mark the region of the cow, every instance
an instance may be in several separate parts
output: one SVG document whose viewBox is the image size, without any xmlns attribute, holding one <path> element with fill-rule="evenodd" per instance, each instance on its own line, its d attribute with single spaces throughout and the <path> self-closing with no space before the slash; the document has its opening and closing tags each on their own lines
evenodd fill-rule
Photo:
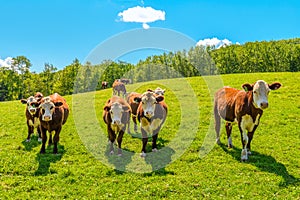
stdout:
<svg viewBox="0 0 300 200">
<path fill-rule="evenodd" d="M 28 132 L 26 142 L 29 142 L 31 138 L 31 134 L 35 133 L 34 132 L 34 128 L 38 129 L 37 130 L 38 138 L 39 143 L 41 140 L 41 133 L 39 127 L 40 122 L 38 118 L 38 109 L 40 101 L 43 97 L 42 93 L 38 92 L 33 96 L 31 96 L 26 99 L 22 99 L 20 100 L 22 104 L 26 104 L 26 109 L 25 114 L 27 122 Z"/>
<path fill-rule="evenodd" d="M 108 82 L 106 81 L 102 81 L 102 87 L 101 85 L 102 89 L 106 89 L 108 86 Z"/>
<path fill-rule="evenodd" d="M 53 143 L 54 143 L 53 154 L 57 154 L 58 150 L 57 146 L 59 141 L 60 134 L 62 127 L 66 122 L 69 114 L 69 107 L 66 101 L 63 97 L 56 93 L 53 93 L 55 94 L 49 96 L 42 99 L 39 107 L 40 109 L 39 113 L 40 127 L 42 135 L 42 146 L 40 151 L 41 155 L 45 153 L 45 146 L 47 139 L 47 130 L 49 133 L 49 140 L 48 145 L 52 145 L 52 134 L 54 134 Z"/>
<path fill-rule="evenodd" d="M 134 123 L 134 131 L 137 132 L 137 111 L 139 104 L 139 102 L 136 102 L 135 99 L 136 97 L 140 97 L 141 95 L 140 93 L 132 92 L 130 94 L 129 92 L 126 98 L 127 103 L 130 105 L 132 112 L 131 114 L 133 123 Z M 126 132 L 131 133 L 130 128 L 130 123 L 128 123 L 128 131 Z"/>
<path fill-rule="evenodd" d="M 224 87 L 218 90 L 215 95 L 214 104 L 215 129 L 216 133 L 216 142 L 220 145 L 220 128 L 221 118 L 227 121 L 225 125 L 227 134 L 228 142 L 228 147 L 231 148 L 232 146 L 231 131 L 232 133 L 232 122 L 237 121 L 239 129 L 241 134 L 242 148 L 241 157 L 241 161 L 245 161 L 248 160 L 248 155 L 251 155 L 250 143 L 251 143 L 254 133 L 259 124 L 259 121 L 263 113 L 263 110 L 268 107 L 268 95 L 271 90 L 278 90 L 281 86 L 280 82 L 275 82 L 271 84 L 267 84 L 264 80 L 259 80 L 253 84 L 246 83 L 241 86 L 245 90 L 240 90 L 229 87 Z"/>
<path fill-rule="evenodd" d="M 113 90 L 113 95 L 117 95 L 120 96 L 120 92 L 124 93 L 123 94 L 123 97 L 125 97 L 126 93 L 126 88 L 124 84 L 125 83 L 120 82 L 122 81 L 116 80 L 115 80 L 112 86 Z"/>
<path fill-rule="evenodd" d="M 141 157 L 145 157 L 146 155 L 146 147 L 148 140 L 148 134 L 152 134 L 152 152 L 156 152 L 157 150 L 157 142 L 158 134 L 160 130 L 166 119 L 167 115 L 168 108 L 166 103 L 164 101 L 164 96 L 158 95 L 150 91 L 147 91 L 144 93 L 139 97 L 135 97 L 134 99 L 136 102 L 140 102 L 138 107 L 137 114 L 138 121 L 140 122 L 142 137 L 142 148 Z"/>
<path fill-rule="evenodd" d="M 126 126 L 130 120 L 131 110 L 130 106 L 129 105 L 125 100 L 118 96 L 112 96 L 106 103 L 103 109 L 103 119 L 107 126 L 108 137 L 110 144 L 110 154 L 114 154 L 114 149 L 113 145 L 117 136 L 118 148 L 118 156 L 122 156 L 122 151 L 121 147 L 122 141 L 123 136 L 126 129 Z"/>
<path fill-rule="evenodd" d="M 166 89 L 162 89 L 159 87 L 157 87 L 153 92 L 158 95 L 160 95 L 164 96 L 165 90 Z"/>
</svg>

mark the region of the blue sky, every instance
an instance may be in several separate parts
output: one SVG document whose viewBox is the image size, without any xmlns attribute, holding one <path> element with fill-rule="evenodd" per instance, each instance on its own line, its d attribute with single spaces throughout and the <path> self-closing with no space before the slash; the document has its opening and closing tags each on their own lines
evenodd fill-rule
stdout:
<svg viewBox="0 0 300 200">
<path fill-rule="evenodd" d="M 92 50 L 98 45 L 118 34 L 135 29 L 142 29 L 142 23 L 134 22 L 126 22 L 125 17 L 118 15 L 131 8 L 139 6 L 143 8 L 150 7 L 159 12 L 164 13 L 164 19 L 159 19 L 145 24 L 151 28 L 160 28 L 173 30 L 183 34 L 195 41 L 216 37 L 221 40 L 227 39 L 233 43 L 242 43 L 254 41 L 286 39 L 300 37 L 300 1 L 296 0 L 230 0 L 226 1 L 214 0 L 90 0 L 0 0 L 0 23 L 1 27 L 0 42 L 0 61 L 4 61 L 7 57 L 26 56 L 33 64 L 31 71 L 42 71 L 45 63 L 49 63 L 60 69 L 71 63 L 77 57 L 82 63 Z M 123 58 L 133 62 L 147 54 L 156 52 L 149 50 L 144 53 L 137 53 Z"/>
</svg>

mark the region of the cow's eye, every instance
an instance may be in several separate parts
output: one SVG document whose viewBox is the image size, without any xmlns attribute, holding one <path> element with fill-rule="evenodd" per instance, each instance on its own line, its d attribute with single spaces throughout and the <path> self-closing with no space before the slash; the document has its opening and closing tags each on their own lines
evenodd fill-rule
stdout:
<svg viewBox="0 0 300 200">
<path fill-rule="evenodd" d="M 257 91 L 253 91 L 254 94 L 257 94 Z"/>
<path fill-rule="evenodd" d="M 55 107 L 51 106 L 50 109 L 51 110 Z"/>
</svg>

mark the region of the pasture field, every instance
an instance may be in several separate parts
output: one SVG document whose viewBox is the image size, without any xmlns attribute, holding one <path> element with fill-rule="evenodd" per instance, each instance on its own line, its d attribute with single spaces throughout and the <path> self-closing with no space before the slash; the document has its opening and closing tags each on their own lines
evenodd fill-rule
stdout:
<svg viewBox="0 0 300 200">
<path fill-rule="evenodd" d="M 149 88 L 161 87 L 166 89 L 165 100 L 169 107 L 168 117 L 158 137 L 158 152 L 149 154 L 145 159 L 139 157 L 142 145 L 139 132 L 132 135 L 125 133 L 123 141 L 123 156 L 108 155 L 106 129 L 102 119 L 102 109 L 106 100 L 112 95 L 112 88 L 100 91 L 70 96 L 66 96 L 67 101 L 71 108 L 71 114 L 67 122 L 62 129 L 57 155 L 52 155 L 52 147 L 46 148 L 46 154 L 39 155 L 40 145 L 35 134 L 29 143 L 25 142 L 27 135 L 27 129 L 25 117 L 25 106 L 18 101 L 0 103 L 0 199 L 300 199 L 300 102 L 299 97 L 300 73 L 255 73 L 253 74 L 234 74 L 221 76 L 224 85 L 240 88 L 243 83 L 254 83 L 257 79 L 262 79 L 269 83 L 276 81 L 282 82 L 282 87 L 278 90 L 270 92 L 269 99 L 269 108 L 265 110 L 252 142 L 252 154 L 247 162 L 240 162 L 241 146 L 241 140 L 237 125 L 233 127 L 232 135 L 234 148 L 228 150 L 224 126 L 221 131 L 221 146 L 214 144 L 215 134 L 212 130 L 212 100 L 211 96 L 218 85 L 217 77 L 205 77 L 212 87 L 208 87 L 202 76 L 184 79 L 163 80 L 146 83 L 127 85 L 127 90 L 141 92 Z M 152 150 L 149 142 L 148 151 Z"/>
</svg>

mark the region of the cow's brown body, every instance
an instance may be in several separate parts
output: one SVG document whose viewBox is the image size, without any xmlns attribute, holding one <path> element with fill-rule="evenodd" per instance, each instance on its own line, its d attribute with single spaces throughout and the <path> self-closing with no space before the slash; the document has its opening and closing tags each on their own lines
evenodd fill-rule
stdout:
<svg viewBox="0 0 300 200">
<path fill-rule="evenodd" d="M 235 88 L 225 87 L 217 91 L 215 95 L 214 106 L 215 125 L 215 129 L 217 136 L 217 143 L 220 143 L 220 130 L 221 118 L 227 121 L 225 125 L 228 139 L 228 147 L 232 147 L 231 135 L 232 127 L 232 122 L 237 121 L 241 134 L 241 138 L 243 147 L 242 154 L 242 160 L 248 160 L 247 154 L 250 155 L 250 144 L 252 140 L 255 131 L 259 124 L 259 121 L 263 113 L 263 109 L 267 108 L 268 104 L 267 97 L 269 90 L 273 90 L 277 89 L 282 85 L 279 83 L 273 83 L 272 85 L 268 85 L 263 81 L 259 81 L 252 85 L 248 84 L 244 84 L 243 87 L 247 89 L 247 91 L 234 89 Z M 259 92 L 265 94 L 260 94 L 263 100 L 258 99 L 258 96 L 254 101 L 254 92 L 256 96 L 257 96 Z M 254 90 L 253 92 L 253 88 L 257 88 Z"/>
<path fill-rule="evenodd" d="M 40 101 L 43 97 L 42 93 L 38 92 L 35 95 L 30 97 L 26 99 L 21 99 L 21 103 L 23 104 L 27 104 L 25 113 L 27 124 L 28 129 L 28 133 L 27 137 L 26 142 L 29 142 L 31 137 L 31 135 L 32 133 L 33 135 L 35 127 L 37 129 L 38 137 L 39 137 L 38 140 L 41 141 L 41 134 L 39 126 L 40 122 L 38 118 L 38 112 L 39 112 L 38 108 Z M 33 108 L 30 108 L 31 107 Z"/>
<path fill-rule="evenodd" d="M 49 140 L 48 145 L 52 145 L 52 133 L 54 133 L 53 140 L 54 146 L 53 151 L 54 155 L 58 153 L 58 149 L 57 147 L 59 140 L 60 134 L 62 127 L 66 122 L 69 114 L 69 107 L 64 98 L 59 95 L 60 94 L 54 93 L 56 94 L 51 95 L 48 97 L 43 98 L 41 101 L 39 117 L 42 136 L 42 146 L 40 152 L 41 153 L 45 153 L 45 146 L 47 139 L 47 130 L 49 133 Z M 47 117 L 43 116 L 45 113 L 44 109 L 47 105 L 51 105 L 52 111 L 51 118 L 50 120 L 48 116 Z"/>
<path fill-rule="evenodd" d="M 130 93 L 129 93 L 126 99 L 127 102 L 130 106 L 132 111 L 131 115 L 132 113 L 132 120 L 134 123 L 134 131 L 137 132 L 137 111 L 139 104 L 139 102 L 137 102 L 134 100 L 136 97 L 140 97 L 141 95 L 140 93 L 132 92 Z M 130 131 L 130 123 L 128 123 L 128 133 L 132 133 Z"/>
<path fill-rule="evenodd" d="M 128 123 L 130 121 L 131 109 L 129 105 L 125 100 L 120 97 L 116 96 L 112 96 L 106 103 L 103 110 L 103 119 L 107 126 L 108 137 L 110 142 L 110 153 L 113 154 L 114 152 L 113 144 L 117 137 L 118 147 L 118 155 L 122 155 L 121 145 L 122 143 L 122 139 Z M 118 118 L 112 115 L 118 105 L 122 110 L 120 115 Z"/>
<path fill-rule="evenodd" d="M 164 97 L 162 96 L 158 96 L 152 92 L 151 91 L 147 91 L 139 97 L 135 98 L 135 102 L 136 101 L 140 102 L 139 105 L 137 112 L 137 116 L 139 123 L 140 121 L 142 136 L 142 143 L 143 141 L 141 157 L 145 157 L 146 155 L 146 147 L 148 140 L 148 134 L 152 134 L 152 150 L 153 152 L 157 151 L 157 142 L 158 134 L 162 126 L 166 119 L 167 115 L 168 108 L 166 103 L 164 101 Z M 147 109 L 145 104 L 149 104 L 149 105 Z M 148 108 L 152 107 L 151 109 Z"/>
<path fill-rule="evenodd" d="M 108 86 L 108 82 L 106 81 L 102 81 L 102 89 L 106 89 Z"/>
</svg>

